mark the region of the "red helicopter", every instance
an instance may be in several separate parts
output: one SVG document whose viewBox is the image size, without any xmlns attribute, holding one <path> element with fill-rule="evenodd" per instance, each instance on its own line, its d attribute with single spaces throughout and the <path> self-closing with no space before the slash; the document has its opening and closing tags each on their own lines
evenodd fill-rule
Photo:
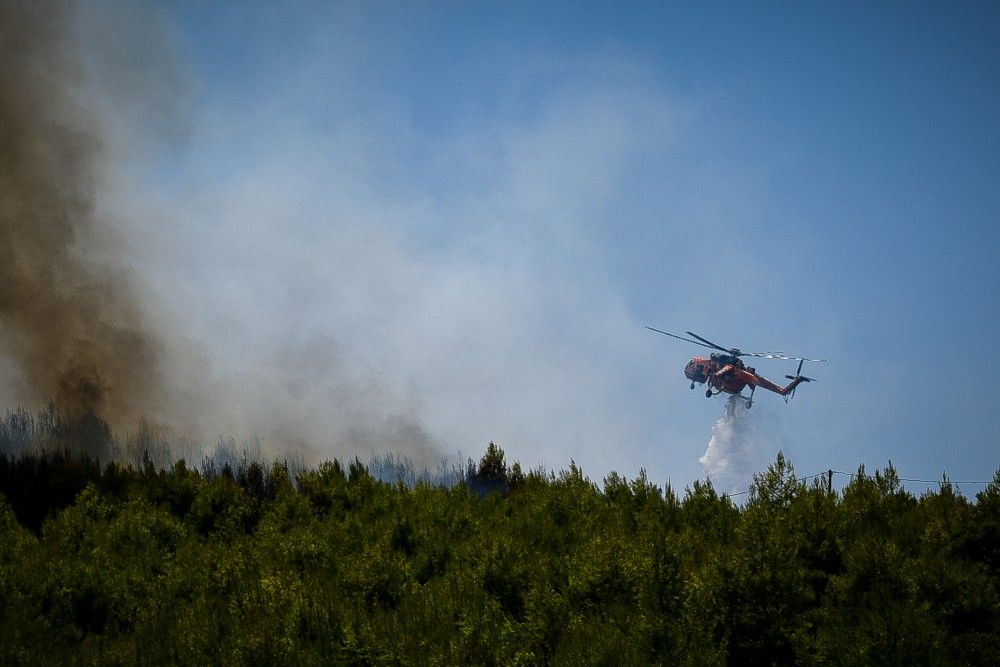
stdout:
<svg viewBox="0 0 1000 667">
<path fill-rule="evenodd" d="M 828 360 L 786 356 L 779 353 L 743 352 L 736 348 L 725 348 L 689 331 L 685 333 L 697 340 L 693 340 L 647 326 L 647 329 L 691 343 L 720 351 L 712 353 L 709 357 L 696 356 L 686 366 L 684 370 L 685 375 L 691 382 L 690 389 L 694 389 L 696 383 L 709 385 L 705 395 L 709 397 L 725 392 L 745 398 L 747 410 L 752 407 L 754 390 L 759 386 L 787 398 L 792 397 L 798 385 L 804 382 L 815 382 L 815 379 L 801 375 L 801 370 L 804 362 L 827 362 Z M 783 387 L 758 374 L 754 368 L 746 366 L 740 357 L 750 356 L 774 359 L 798 360 L 799 364 L 795 375 L 785 375 L 791 382 Z M 750 386 L 750 396 L 744 397 L 741 392 L 746 386 Z"/>
</svg>

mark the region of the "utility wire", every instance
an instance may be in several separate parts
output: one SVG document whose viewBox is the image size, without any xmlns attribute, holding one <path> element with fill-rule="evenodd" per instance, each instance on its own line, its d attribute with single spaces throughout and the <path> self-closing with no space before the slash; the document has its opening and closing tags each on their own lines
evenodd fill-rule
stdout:
<svg viewBox="0 0 1000 667">
<path fill-rule="evenodd" d="M 918 479 L 914 478 L 896 477 L 900 481 L 923 483 L 935 483 L 941 485 L 947 483 L 956 485 L 961 484 L 984 485 L 991 484 L 995 480 L 979 481 L 966 480 L 962 481 L 941 479 L 937 480 Z M 826 476 L 831 477 L 835 474 L 840 475 L 844 475 L 854 478 L 860 476 L 856 473 L 852 473 L 836 470 L 829 469 L 824 471 L 810 475 L 795 478 L 795 481 L 803 482 L 813 478 Z M 751 489 L 747 489 L 742 491 L 722 494 L 722 497 L 733 497 L 745 495 L 749 493 Z"/>
<path fill-rule="evenodd" d="M 923 483 L 934 483 L 941 484 L 945 483 L 954 484 L 981 484 L 985 485 L 993 482 L 993 480 L 981 481 L 966 480 L 936 479 L 935 480 L 898 477 L 900 481 L 916 482 Z M 858 476 L 857 473 L 849 473 L 841 471 L 833 470 L 833 474 L 838 474 L 847 475 L 853 478 Z M 831 471 L 827 471 L 821 474 L 824 474 Z"/>
<path fill-rule="evenodd" d="M 823 471 L 823 472 L 796 478 L 796 481 L 805 481 L 817 477 L 827 475 L 829 471 Z M 748 489 L 743 491 L 731 493 L 721 494 L 725 497 L 733 497 L 747 494 L 751 491 Z M 833 471 L 836 473 L 837 471 Z"/>
</svg>

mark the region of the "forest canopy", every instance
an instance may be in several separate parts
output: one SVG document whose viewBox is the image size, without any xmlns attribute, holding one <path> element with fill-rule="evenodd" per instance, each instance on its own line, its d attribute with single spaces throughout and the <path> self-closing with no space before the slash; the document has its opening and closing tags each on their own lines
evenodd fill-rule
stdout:
<svg viewBox="0 0 1000 667">
<path fill-rule="evenodd" d="M 971 499 L 947 482 L 918 497 L 906 491 L 892 465 L 870 473 L 862 467 L 841 490 L 822 477 L 804 483 L 781 453 L 755 480 L 741 505 L 716 491 L 710 482 L 697 482 L 682 491 L 611 473 L 598 484 L 573 463 L 562 471 L 524 470 L 494 443 L 452 483 L 382 481 L 358 460 L 309 467 L 247 459 L 217 466 L 105 460 L 67 445 L 73 437 L 63 428 L 62 448 L 14 450 L 10 414 L 0 436 L 6 439 L 0 461 L 0 663 L 311 664 L 990 664 L 1000 653 L 1000 472 Z M 92 424 L 80 432 L 91 439 L 111 437 Z"/>
</svg>

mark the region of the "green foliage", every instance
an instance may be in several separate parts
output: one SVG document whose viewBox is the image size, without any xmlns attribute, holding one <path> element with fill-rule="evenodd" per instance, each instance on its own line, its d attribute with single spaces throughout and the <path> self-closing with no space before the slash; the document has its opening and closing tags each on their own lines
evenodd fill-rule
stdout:
<svg viewBox="0 0 1000 667">
<path fill-rule="evenodd" d="M 650 482 L 643 471 L 632 481 L 612 472 L 599 487 L 574 463 L 556 474 L 507 464 L 502 449 L 492 443 L 462 484 L 448 486 L 380 482 L 357 459 L 345 466 L 335 461 L 291 475 L 286 465 L 250 461 L 193 471 L 182 460 L 170 466 L 106 464 L 68 452 L 0 459 L 0 664 L 474 664 L 478 665 L 591 664 L 991 664 L 1000 651 L 1000 475 L 971 501 L 947 484 L 918 498 L 906 492 L 892 466 L 868 476 L 863 469 L 839 494 L 824 483 L 805 485 L 782 455 L 756 479 L 743 507 L 718 494 L 709 482 L 697 482 L 680 497 Z"/>
</svg>

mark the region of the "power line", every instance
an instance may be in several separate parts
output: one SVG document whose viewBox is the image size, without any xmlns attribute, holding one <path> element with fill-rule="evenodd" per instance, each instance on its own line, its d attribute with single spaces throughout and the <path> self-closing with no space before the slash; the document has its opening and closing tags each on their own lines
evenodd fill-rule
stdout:
<svg viewBox="0 0 1000 667">
<path fill-rule="evenodd" d="M 980 481 L 970 480 L 965 480 L 937 479 L 935 480 L 898 477 L 900 481 L 916 482 L 923 483 L 933 483 L 942 484 L 946 483 L 953 484 L 980 484 L 984 485 L 992 483 L 993 480 Z M 853 478 L 858 476 L 857 473 L 849 473 L 841 471 L 833 470 L 833 474 L 838 474 L 847 475 Z"/>
<path fill-rule="evenodd" d="M 805 481 L 817 477 L 827 475 L 829 471 L 824 471 L 822 472 L 802 477 L 795 478 L 795 481 Z M 747 494 L 751 491 L 749 489 L 742 491 L 733 493 L 721 494 L 725 497 L 733 497 Z M 836 473 L 839 471 L 834 471 L 832 472 Z"/>
<path fill-rule="evenodd" d="M 954 480 L 946 479 L 932 480 L 900 477 L 896 476 L 898 480 L 907 482 L 939 484 L 939 485 L 950 484 L 959 485 L 959 484 L 982 485 L 992 484 L 994 480 L 988 480 L 984 481 L 976 480 Z M 833 474 L 844 475 L 854 478 L 860 476 L 856 473 L 851 473 L 843 471 L 829 469 L 824 471 L 810 475 L 794 478 L 798 482 L 803 482 L 813 478 L 826 476 L 832 479 Z M 745 495 L 750 493 L 751 489 L 747 489 L 742 491 L 722 494 L 722 497 L 733 497 Z M 870 477 L 868 474 L 863 476 Z"/>
</svg>

